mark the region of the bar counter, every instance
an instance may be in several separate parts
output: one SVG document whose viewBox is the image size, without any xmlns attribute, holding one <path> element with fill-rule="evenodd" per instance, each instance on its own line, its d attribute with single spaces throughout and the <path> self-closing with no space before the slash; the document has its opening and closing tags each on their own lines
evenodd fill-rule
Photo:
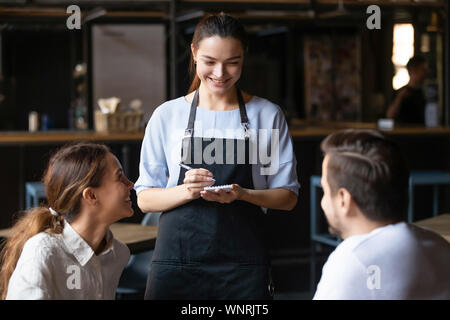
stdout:
<svg viewBox="0 0 450 320">
<path fill-rule="evenodd" d="M 128 133 L 98 133 L 94 131 L 75 131 L 53 130 L 51 131 L 40 131 L 36 132 L 18 131 L 8 131 L 0 133 L 0 145 L 34 144 L 63 143 L 71 141 L 80 141 L 84 140 L 97 141 L 109 141 L 114 142 L 143 140 L 144 132 Z"/>
<path fill-rule="evenodd" d="M 289 125 L 290 133 L 293 138 L 324 137 L 337 130 L 349 128 L 362 129 L 375 129 L 381 131 L 383 134 L 396 136 L 407 135 L 421 135 L 425 136 L 434 135 L 450 135 L 450 126 L 442 126 L 430 128 L 423 126 L 417 126 L 395 125 L 392 130 L 379 130 L 376 122 L 325 122 L 323 121 L 319 122 L 307 121 L 299 119 L 292 119 Z"/>
<path fill-rule="evenodd" d="M 52 131 L 40 131 L 31 133 L 26 131 L 8 131 L 0 133 L 0 145 L 35 144 L 62 143 L 72 141 L 90 140 L 91 141 L 108 141 L 113 142 L 138 141 L 143 139 L 144 135 L 143 131 L 131 133 L 98 133 L 94 131 L 73 131 L 56 130 Z M 376 123 L 360 122 L 319 122 L 315 123 L 297 119 L 292 119 L 289 125 L 289 130 L 293 138 L 324 137 L 339 129 L 351 128 L 366 129 L 377 129 Z M 450 135 L 450 126 L 441 126 L 433 128 L 429 128 L 421 126 L 397 126 L 390 130 L 379 130 L 387 135 L 421 135 L 425 136 L 434 135 Z"/>
</svg>

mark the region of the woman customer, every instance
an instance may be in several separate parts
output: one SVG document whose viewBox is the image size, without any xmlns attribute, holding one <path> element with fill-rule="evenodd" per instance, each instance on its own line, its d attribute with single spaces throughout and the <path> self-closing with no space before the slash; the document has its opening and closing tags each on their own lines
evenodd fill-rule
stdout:
<svg viewBox="0 0 450 320">
<path fill-rule="evenodd" d="M 114 299 L 120 276 L 129 259 L 130 253 L 126 245 L 114 238 L 108 226 L 120 219 L 134 215 L 129 195 L 134 185 L 125 176 L 118 160 L 105 145 L 86 143 L 79 143 L 64 147 L 52 156 L 43 179 L 45 186 L 48 205 L 30 209 L 14 226 L 1 254 L 0 287 L 0 298 L 5 299 Z"/>
</svg>

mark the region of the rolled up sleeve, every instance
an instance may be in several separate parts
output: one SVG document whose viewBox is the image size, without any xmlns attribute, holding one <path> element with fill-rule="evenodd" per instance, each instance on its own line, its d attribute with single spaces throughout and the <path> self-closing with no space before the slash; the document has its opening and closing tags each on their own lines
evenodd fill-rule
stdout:
<svg viewBox="0 0 450 320">
<path fill-rule="evenodd" d="M 278 188 L 282 188 L 290 190 L 298 196 L 300 186 L 297 178 L 296 165 L 296 160 L 290 162 L 284 163 L 279 165 L 279 168 L 277 174 L 267 176 L 267 184 L 270 189 Z"/>
<path fill-rule="evenodd" d="M 293 147 L 292 139 L 289 132 L 287 123 L 284 116 L 280 110 L 275 117 L 273 129 L 279 129 L 279 148 L 278 152 L 279 156 L 278 163 L 278 167 L 274 174 L 267 175 L 267 184 L 269 189 L 280 188 L 284 188 L 290 190 L 298 195 L 300 186 L 297 174 L 297 163 Z"/>
<path fill-rule="evenodd" d="M 147 125 L 141 149 L 139 169 L 139 176 L 134 188 L 137 194 L 146 189 L 155 187 L 160 188 L 166 187 L 167 183 L 168 170 L 164 147 L 163 138 L 164 136 L 162 131 L 164 129 L 160 120 L 158 109 L 156 109 Z"/>
</svg>

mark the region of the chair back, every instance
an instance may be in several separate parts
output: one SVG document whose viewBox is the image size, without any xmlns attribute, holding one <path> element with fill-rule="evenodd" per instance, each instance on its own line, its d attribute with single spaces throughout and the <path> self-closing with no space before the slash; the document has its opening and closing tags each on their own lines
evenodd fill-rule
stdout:
<svg viewBox="0 0 450 320">
<path fill-rule="evenodd" d="M 159 219 L 162 212 L 147 212 L 141 222 L 141 225 L 152 226 L 158 226 L 159 222 Z"/>
<path fill-rule="evenodd" d="M 133 294 L 146 292 L 145 291 L 147 276 L 149 272 L 153 253 L 154 250 L 149 250 L 147 251 L 131 255 L 129 262 L 123 272 L 116 292 L 119 296 L 125 294 Z M 141 225 L 152 226 L 156 226 L 158 225 L 161 212 L 147 212 L 141 221 Z"/>
</svg>

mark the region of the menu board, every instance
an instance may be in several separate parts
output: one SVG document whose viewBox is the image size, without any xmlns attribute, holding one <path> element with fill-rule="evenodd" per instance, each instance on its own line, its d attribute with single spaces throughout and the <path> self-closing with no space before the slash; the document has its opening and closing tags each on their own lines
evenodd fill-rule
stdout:
<svg viewBox="0 0 450 320">
<path fill-rule="evenodd" d="M 362 114 L 361 109 L 361 71 L 360 40 L 357 35 L 338 35 L 334 36 L 326 35 L 305 36 L 304 45 L 305 79 L 305 111 L 307 119 L 312 120 L 351 121 L 356 121 L 360 120 Z"/>
</svg>

